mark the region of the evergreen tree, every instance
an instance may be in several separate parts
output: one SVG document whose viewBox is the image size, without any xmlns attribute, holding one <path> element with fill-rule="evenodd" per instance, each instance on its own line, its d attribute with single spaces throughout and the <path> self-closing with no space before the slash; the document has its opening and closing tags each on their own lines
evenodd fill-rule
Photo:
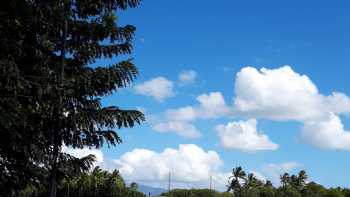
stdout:
<svg viewBox="0 0 350 197">
<path fill-rule="evenodd" d="M 40 168 L 49 171 L 48 182 L 50 186 L 50 196 L 55 196 L 58 182 L 64 177 L 61 165 L 69 160 L 76 161 L 69 155 L 61 152 L 64 145 L 76 148 L 90 147 L 101 148 L 105 143 L 109 146 L 114 146 L 121 142 L 121 138 L 117 134 L 115 130 L 123 127 L 133 127 L 135 123 L 139 123 L 144 120 L 143 114 L 135 110 L 123 110 L 116 106 L 103 107 L 100 101 L 101 97 L 109 95 L 119 89 L 127 86 L 134 80 L 138 72 L 131 59 L 126 58 L 132 51 L 132 40 L 135 29 L 132 25 L 121 26 L 114 12 L 137 6 L 140 0 L 34 0 L 30 1 L 18 0 L 3 0 L 0 10 L 0 69 L 0 111 L 1 115 L 0 122 L 1 139 L 0 144 L 0 196 L 12 195 L 29 183 L 36 183 L 44 180 L 40 176 Z M 116 58 L 125 56 L 125 60 L 107 65 L 100 65 L 99 60 L 105 58 Z M 93 161 L 91 157 L 84 163 L 76 163 L 71 166 L 79 167 L 86 166 Z"/>
</svg>

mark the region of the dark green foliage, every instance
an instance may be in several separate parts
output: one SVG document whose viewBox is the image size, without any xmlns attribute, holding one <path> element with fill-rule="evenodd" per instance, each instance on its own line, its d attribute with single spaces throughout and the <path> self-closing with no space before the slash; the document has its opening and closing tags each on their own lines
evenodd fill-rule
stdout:
<svg viewBox="0 0 350 197">
<path fill-rule="evenodd" d="M 174 189 L 169 192 L 162 194 L 163 196 L 176 197 L 242 197 L 334 197 L 350 197 L 350 189 L 334 188 L 327 189 L 320 185 L 313 182 L 307 183 L 307 176 L 306 172 L 302 170 L 296 175 L 291 175 L 287 173 L 280 176 L 281 182 L 281 187 L 274 187 L 271 182 L 267 180 L 263 181 L 258 179 L 251 173 L 246 173 L 241 167 L 237 167 L 232 169 L 232 175 L 229 179 L 228 191 L 221 193 L 215 190 L 211 191 L 208 189 Z"/>
<path fill-rule="evenodd" d="M 302 192 L 302 196 L 305 197 L 312 197 L 325 196 L 327 189 L 326 189 L 322 186 L 314 182 L 311 182 L 307 184 Z"/>
<path fill-rule="evenodd" d="M 213 190 L 205 189 L 174 189 L 169 192 L 161 194 L 161 196 L 174 197 L 233 197 L 233 194 L 227 192 L 223 192 L 223 193 Z"/>
<path fill-rule="evenodd" d="M 63 179 L 61 183 L 58 185 L 57 196 L 82 197 L 141 197 L 145 197 L 145 195 L 139 192 L 132 187 L 127 187 L 123 179 L 120 175 L 118 171 L 109 172 L 102 170 L 98 167 L 95 167 L 93 171 L 88 173 L 81 173 L 71 177 Z M 39 187 L 27 186 L 27 188 L 20 192 L 20 196 L 27 197 L 35 196 L 42 197 L 47 196 L 47 187 Z"/>
<path fill-rule="evenodd" d="M 320 185 L 313 182 L 307 183 L 308 176 L 304 170 L 300 171 L 297 175 L 292 175 L 285 173 L 280 176 L 281 186 L 277 188 L 273 186 L 271 182 L 267 180 L 264 182 L 255 178 L 253 174 L 246 174 L 241 167 L 233 168 L 232 175 L 229 180 L 228 191 L 232 191 L 232 194 L 236 197 L 317 197 L 340 196 L 349 196 L 350 193 L 348 189 L 334 188 L 327 189 Z"/>
<path fill-rule="evenodd" d="M 270 181 L 260 181 L 251 174 L 249 174 L 244 177 L 244 182 L 240 181 L 241 189 L 239 192 L 219 192 L 215 190 L 205 189 L 174 189 L 169 192 L 162 193 L 162 196 L 173 197 L 350 197 L 350 190 L 343 188 L 330 188 L 328 189 L 316 183 L 312 182 L 306 184 L 300 188 L 294 185 L 282 185 L 278 187 L 273 186 Z M 84 171 L 76 172 L 70 168 L 66 168 L 66 174 L 68 174 L 58 185 L 57 195 L 64 197 L 116 197 L 145 197 L 145 195 L 137 191 L 137 183 L 133 182 L 128 187 L 117 170 L 110 172 L 103 170 L 96 166 L 94 169 L 88 172 Z M 47 183 L 40 183 L 35 185 L 29 184 L 25 189 L 21 191 L 19 196 L 24 197 L 42 197 L 47 196 Z M 239 172 L 243 175 L 243 168 L 235 168 L 234 172 Z M 300 177 L 300 175 L 306 175 L 305 171 L 301 171 L 296 177 Z M 252 184 L 251 182 L 259 183 L 257 184 Z M 44 171 L 44 173 L 48 173 L 48 171 Z"/>
<path fill-rule="evenodd" d="M 227 191 L 230 192 L 232 190 L 236 197 L 242 194 L 243 190 L 243 186 L 241 185 L 241 181 L 247 180 L 246 179 L 246 174 L 243 170 L 242 167 L 237 167 L 232 169 L 232 175 L 229 179 L 229 183 Z"/>
<path fill-rule="evenodd" d="M 116 10 L 125 10 L 131 7 L 135 7 L 139 4 L 139 0 L 56 0 L 52 1 L 40 0 L 27 1 L 19 0 L 3 0 L 0 7 L 0 114 L 0 196 L 10 195 L 29 184 L 36 184 L 46 178 L 40 170 L 49 170 L 53 189 L 65 176 L 60 166 L 70 163 L 75 167 L 84 167 L 83 163 L 72 164 L 69 160 L 77 162 L 74 158 L 61 152 L 61 146 L 66 145 L 74 148 L 93 147 L 99 148 L 105 144 L 113 146 L 122 142 L 115 130 L 124 127 L 131 127 L 143 121 L 144 117 L 141 112 L 133 110 L 124 110 L 115 106 L 105 107 L 101 105 L 100 98 L 111 94 L 119 89 L 127 86 L 134 80 L 138 73 L 129 56 L 132 50 L 132 40 L 135 29 L 132 25 L 120 25 L 115 14 Z M 98 59 L 116 57 L 126 60 L 108 65 L 98 65 Z M 92 63 L 97 64 L 92 67 Z"/>
</svg>

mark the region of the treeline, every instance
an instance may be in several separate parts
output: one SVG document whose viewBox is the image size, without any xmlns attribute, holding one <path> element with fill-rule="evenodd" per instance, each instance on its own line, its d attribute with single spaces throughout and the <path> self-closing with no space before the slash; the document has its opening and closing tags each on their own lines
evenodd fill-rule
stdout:
<svg viewBox="0 0 350 197">
<path fill-rule="evenodd" d="M 96 166 L 91 172 L 84 173 L 80 173 L 73 177 L 69 177 L 65 178 L 60 182 L 58 183 L 57 192 L 57 196 L 64 197 L 146 197 L 143 193 L 137 191 L 137 183 L 131 183 L 128 187 L 120 174 L 117 170 L 110 172 L 103 170 Z M 18 194 L 21 197 L 44 197 L 48 196 L 48 187 L 47 182 L 40 182 L 42 183 L 26 185 L 28 186 Z"/>
<path fill-rule="evenodd" d="M 175 189 L 168 192 L 161 194 L 161 196 L 172 197 L 231 197 L 235 196 L 231 193 L 227 192 L 219 192 L 215 190 L 205 189 Z"/>
<path fill-rule="evenodd" d="M 229 179 L 226 192 L 219 192 L 214 190 L 204 189 L 175 189 L 169 192 L 161 194 L 162 196 L 173 197 L 350 197 L 350 189 L 344 188 L 327 188 L 314 182 L 308 182 L 308 177 L 305 171 L 300 171 L 297 175 L 285 173 L 279 177 L 281 183 L 279 187 L 274 186 L 271 181 L 267 180 L 266 181 L 260 180 L 252 173 L 247 173 L 240 167 L 232 169 L 232 175 Z"/>
<path fill-rule="evenodd" d="M 350 197 L 350 189 L 344 188 L 327 188 L 314 182 L 308 182 L 308 177 L 305 171 L 300 171 L 297 175 L 285 173 L 280 176 L 280 186 L 274 186 L 271 181 L 258 179 L 253 173 L 247 173 L 240 167 L 232 169 L 232 174 L 228 181 L 227 190 L 224 192 L 208 189 L 174 189 L 169 192 L 161 194 L 161 196 L 172 197 Z M 146 197 L 146 195 L 138 191 L 138 187 L 137 183 L 132 183 L 128 186 L 117 169 L 111 172 L 95 167 L 93 170 L 79 173 L 66 177 L 58 183 L 57 196 L 64 197 Z M 18 193 L 20 197 L 44 197 L 48 196 L 48 183 L 44 181 L 36 184 L 28 184 L 25 189 Z M 224 183 L 228 180 L 222 180 Z"/>
</svg>

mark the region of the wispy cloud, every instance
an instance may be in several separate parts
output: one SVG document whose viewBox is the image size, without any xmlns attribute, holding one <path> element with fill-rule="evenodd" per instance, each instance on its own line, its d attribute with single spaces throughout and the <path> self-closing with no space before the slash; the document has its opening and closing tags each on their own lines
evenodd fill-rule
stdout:
<svg viewBox="0 0 350 197">
<path fill-rule="evenodd" d="M 192 70 L 185 70 L 181 72 L 178 76 L 178 81 L 179 85 L 188 85 L 194 83 L 196 79 L 197 75 L 196 71 Z"/>
</svg>

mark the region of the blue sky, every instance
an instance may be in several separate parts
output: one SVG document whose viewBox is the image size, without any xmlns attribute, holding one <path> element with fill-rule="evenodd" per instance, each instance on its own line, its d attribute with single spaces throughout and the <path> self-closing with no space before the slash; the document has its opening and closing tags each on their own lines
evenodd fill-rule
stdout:
<svg viewBox="0 0 350 197">
<path fill-rule="evenodd" d="M 349 135 L 350 125 L 349 117 L 350 111 L 349 58 L 350 50 L 349 1 L 263 1 L 233 1 L 225 0 L 215 1 L 155 0 L 145 1 L 138 8 L 119 13 L 119 24 L 134 24 L 137 29 L 132 56 L 141 74 L 132 86 L 103 99 L 103 105 L 114 105 L 126 108 L 137 108 L 145 110 L 147 122 L 132 129 L 125 129 L 118 131 L 124 142 L 115 148 L 102 150 L 105 166 L 122 168 L 127 180 L 136 180 L 136 171 L 142 183 L 166 187 L 164 182 L 167 172 L 174 170 L 174 178 L 186 186 L 205 186 L 208 173 L 216 177 L 216 188 L 223 187 L 219 177 L 225 177 L 232 168 L 241 164 L 247 171 L 254 171 L 260 176 L 276 181 L 276 174 L 286 171 L 295 172 L 304 168 L 312 180 L 328 186 L 350 186 L 348 181 L 350 161 L 348 157 L 350 149 Z M 171 110 L 175 111 L 186 106 L 194 112 L 194 117 L 184 118 L 180 120 L 165 116 Z M 199 95 L 205 95 L 207 100 L 213 99 L 220 104 L 209 109 L 202 106 L 198 100 Z M 237 148 L 237 144 L 246 140 L 243 145 L 255 140 L 257 144 L 249 146 L 245 149 Z M 136 87 L 147 88 L 152 85 L 156 87 L 146 92 L 139 92 Z M 165 124 L 173 121 L 177 122 L 175 131 Z M 186 136 L 194 128 L 201 136 Z M 229 140 L 225 146 L 220 139 L 219 132 Z M 168 92 L 157 98 L 154 97 L 163 89 Z M 156 78 L 161 79 L 145 86 L 140 86 Z M 197 167 L 202 169 L 192 172 L 180 170 L 191 169 Z M 159 161 L 160 165 L 148 166 L 152 161 Z M 181 81 L 178 76 L 185 72 L 185 80 Z M 247 139 L 243 139 L 249 132 L 254 136 Z M 245 105 L 235 103 L 238 97 Z M 224 100 L 225 104 L 220 103 L 220 95 Z M 215 93 L 217 97 L 210 97 L 210 93 Z M 331 94 L 338 91 L 338 95 Z M 314 114 L 307 116 L 309 112 Z"/>
</svg>

